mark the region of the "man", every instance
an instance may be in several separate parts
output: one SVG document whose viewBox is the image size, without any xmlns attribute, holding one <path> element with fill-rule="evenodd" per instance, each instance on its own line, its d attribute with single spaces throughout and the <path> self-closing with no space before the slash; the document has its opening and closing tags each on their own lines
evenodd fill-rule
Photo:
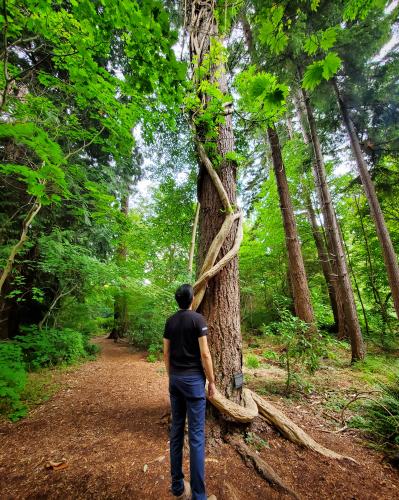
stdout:
<svg viewBox="0 0 399 500">
<path fill-rule="evenodd" d="M 169 387 L 172 415 L 172 426 L 170 436 L 170 452 L 172 487 L 172 494 L 181 499 L 206 500 L 205 485 L 205 409 L 206 405 L 205 384 L 205 375 L 208 380 L 208 397 L 213 397 L 216 391 L 211 357 L 207 341 L 207 325 L 203 316 L 191 310 L 194 296 L 192 285 L 184 284 L 177 289 L 175 297 L 180 309 L 166 321 L 164 336 L 164 358 L 167 372 L 169 376 Z M 183 445 L 186 413 L 188 417 L 188 428 L 190 451 L 190 484 L 184 480 L 182 465 Z"/>
</svg>

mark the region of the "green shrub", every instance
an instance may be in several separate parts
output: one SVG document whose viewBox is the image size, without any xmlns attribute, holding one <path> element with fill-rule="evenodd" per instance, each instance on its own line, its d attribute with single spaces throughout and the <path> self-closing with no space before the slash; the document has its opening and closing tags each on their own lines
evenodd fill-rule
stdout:
<svg viewBox="0 0 399 500">
<path fill-rule="evenodd" d="M 260 364 L 259 360 L 257 356 L 252 354 L 248 354 L 245 359 L 245 363 L 248 368 L 252 368 L 254 369 L 259 368 Z"/>
<path fill-rule="evenodd" d="M 42 367 L 48 367 L 63 363 L 70 364 L 77 362 L 81 357 L 94 356 L 100 351 L 98 346 L 90 343 L 90 337 L 70 329 L 47 329 L 39 330 L 36 326 L 24 327 L 25 334 L 18 336 L 12 341 L 0 341 L 0 413 L 8 415 L 14 421 L 26 414 L 27 409 L 21 400 L 32 399 L 32 387 L 34 392 L 41 391 L 40 387 L 36 388 L 32 385 L 28 389 L 26 367 L 30 370 L 36 370 Z"/>
<path fill-rule="evenodd" d="M 0 344 L 0 413 L 8 415 L 13 421 L 26 414 L 26 408 L 20 400 L 20 396 L 25 387 L 27 380 L 27 376 L 21 347 L 14 342 L 8 341 L 2 341 Z"/>
<path fill-rule="evenodd" d="M 92 358 L 96 358 L 99 353 L 101 350 L 100 346 L 97 345 L 90 342 L 90 338 L 84 335 L 83 336 L 83 343 L 85 352 L 88 357 Z"/>
<path fill-rule="evenodd" d="M 161 354 L 162 349 L 161 345 L 157 343 L 158 344 L 151 344 L 148 348 L 148 350 L 147 361 L 153 363 L 159 360 L 160 352 Z"/>
<path fill-rule="evenodd" d="M 327 342 L 320 333 L 309 331 L 310 325 L 296 317 L 287 309 L 279 309 L 280 317 L 280 321 L 262 327 L 263 335 L 269 335 L 276 336 L 284 347 L 279 357 L 280 364 L 285 367 L 287 372 L 286 391 L 290 390 L 292 381 L 296 381 L 298 386 L 303 388 L 303 382 L 298 372 L 300 368 L 304 368 L 308 373 L 313 374 L 319 366 L 320 357 L 327 355 Z"/>
<path fill-rule="evenodd" d="M 278 358 L 278 356 L 276 352 L 272 350 L 266 350 L 262 353 L 262 357 L 268 360 L 277 360 Z"/>
<path fill-rule="evenodd" d="M 397 457 L 399 453 L 399 376 L 396 376 L 393 382 L 389 384 L 381 384 L 382 393 L 380 397 L 372 397 L 372 399 L 366 400 L 359 416 L 352 418 L 349 423 L 352 427 L 360 428 L 365 431 L 375 446 L 383 451 L 390 457 Z"/>
<path fill-rule="evenodd" d="M 41 367 L 54 366 L 61 363 L 70 364 L 76 362 L 81 358 L 87 355 L 84 338 L 81 333 L 70 329 L 57 329 L 51 328 L 40 330 L 35 326 L 24 328 L 25 334 L 16 337 L 23 352 L 24 359 L 30 370 L 35 370 Z"/>
</svg>

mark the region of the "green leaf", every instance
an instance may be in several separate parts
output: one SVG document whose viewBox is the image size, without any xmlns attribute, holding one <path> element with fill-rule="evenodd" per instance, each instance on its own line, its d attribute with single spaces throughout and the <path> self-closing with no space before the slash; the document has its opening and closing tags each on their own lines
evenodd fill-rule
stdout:
<svg viewBox="0 0 399 500">
<path fill-rule="evenodd" d="M 304 48 L 305 50 L 308 55 L 312 55 L 316 53 L 319 47 L 318 39 L 316 35 L 312 35 L 305 41 Z"/>
<path fill-rule="evenodd" d="M 341 60 L 339 56 L 334 52 L 330 52 L 326 57 L 324 60 L 323 65 L 323 70 L 322 74 L 324 79 L 328 80 L 334 76 L 337 72 L 341 64 Z"/>
<path fill-rule="evenodd" d="M 322 32 L 322 33 L 320 45 L 322 49 L 326 51 L 333 47 L 336 41 L 337 34 L 337 30 L 335 27 L 331 27 Z"/>
<path fill-rule="evenodd" d="M 346 21 L 352 21 L 356 19 L 364 20 L 373 9 L 384 9 L 386 2 L 383 0 L 350 0 L 346 2 L 343 14 L 343 19 Z"/>
<path fill-rule="evenodd" d="M 316 61 L 308 66 L 305 72 L 302 84 L 304 88 L 308 90 L 312 90 L 318 86 L 323 79 L 328 80 L 332 78 L 337 72 L 341 64 L 341 60 L 338 55 L 334 52 L 329 52 L 324 60 Z"/>
<path fill-rule="evenodd" d="M 307 67 L 303 79 L 302 84 L 304 88 L 308 90 L 312 90 L 318 86 L 321 82 L 323 78 L 323 74 L 324 66 L 323 61 L 316 61 Z"/>
<path fill-rule="evenodd" d="M 320 0 L 311 0 L 311 9 L 312 11 L 316 11 L 319 6 L 320 2 Z"/>
</svg>

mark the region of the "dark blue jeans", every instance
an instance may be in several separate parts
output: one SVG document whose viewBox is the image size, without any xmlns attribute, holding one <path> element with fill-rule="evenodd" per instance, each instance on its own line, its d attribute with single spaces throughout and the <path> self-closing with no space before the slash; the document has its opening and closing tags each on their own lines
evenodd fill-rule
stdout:
<svg viewBox="0 0 399 500">
<path fill-rule="evenodd" d="M 172 424 L 170 436 L 170 451 L 172 486 L 172 492 L 176 497 L 183 493 L 184 488 L 182 464 L 184 433 L 186 413 L 188 417 L 188 428 L 190 452 L 190 469 L 192 500 L 206 500 L 204 475 L 205 477 L 205 410 L 206 406 L 205 385 L 205 376 L 200 373 L 190 374 L 170 374 L 169 386 L 172 414 Z"/>
</svg>

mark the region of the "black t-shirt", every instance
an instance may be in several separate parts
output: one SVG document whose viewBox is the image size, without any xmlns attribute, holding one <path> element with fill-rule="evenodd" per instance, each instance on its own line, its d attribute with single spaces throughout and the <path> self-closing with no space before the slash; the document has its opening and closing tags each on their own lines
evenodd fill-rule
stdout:
<svg viewBox="0 0 399 500">
<path fill-rule="evenodd" d="M 170 373 L 180 373 L 203 372 L 198 338 L 207 335 L 208 328 L 204 317 L 200 314 L 194 311 L 188 310 L 179 310 L 166 321 L 164 335 L 165 338 L 170 340 Z"/>
</svg>

